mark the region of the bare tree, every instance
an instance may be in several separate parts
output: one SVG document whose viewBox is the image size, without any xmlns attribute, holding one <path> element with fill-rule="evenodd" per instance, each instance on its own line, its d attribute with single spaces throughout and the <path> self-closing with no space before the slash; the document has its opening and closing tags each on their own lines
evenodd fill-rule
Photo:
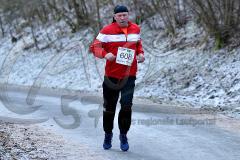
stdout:
<svg viewBox="0 0 240 160">
<path fill-rule="evenodd" d="M 54 0 L 50 1 L 47 2 L 49 8 L 50 8 L 56 13 L 57 17 L 60 17 L 57 19 L 63 19 L 66 23 L 71 29 L 73 33 L 77 31 L 78 30 L 78 26 L 77 25 L 67 13 L 68 13 L 68 10 L 65 8 L 64 7 L 60 8 L 56 5 L 56 1 Z"/>
<path fill-rule="evenodd" d="M 50 10 L 48 9 L 46 4 L 44 0 L 40 0 L 40 2 L 39 6 L 36 10 L 36 13 L 39 19 L 42 23 L 46 23 L 47 22 L 49 18 L 48 17 L 49 12 L 50 14 Z"/>
<path fill-rule="evenodd" d="M 177 34 L 176 33 L 176 28 L 181 26 L 186 23 L 186 18 L 182 12 L 186 12 L 186 8 L 184 7 L 180 7 L 184 5 L 184 1 L 180 0 L 151 0 L 151 4 L 156 12 L 159 13 L 163 21 L 168 32 L 169 33 L 173 35 Z"/>
<path fill-rule="evenodd" d="M 65 3 L 65 5 L 60 3 L 55 0 L 48 0 L 47 3 L 48 7 L 54 12 L 58 18 L 59 19 L 63 19 L 66 23 L 71 29 L 73 33 L 79 30 L 80 28 L 80 26 L 88 25 L 89 23 L 89 15 L 86 4 L 85 0 L 72 0 L 63 2 L 61 3 Z M 73 13 L 72 11 L 73 9 Z"/>
<path fill-rule="evenodd" d="M 97 16 L 97 21 L 98 29 L 99 31 L 101 27 L 102 29 L 102 26 L 100 18 L 101 18 L 100 13 L 100 9 L 99 0 L 95 0 L 96 4 Z"/>
<path fill-rule="evenodd" d="M 68 1 L 72 3 L 75 13 L 77 21 L 78 26 L 82 25 L 81 24 L 81 20 L 83 19 L 82 15 L 80 11 L 80 7 L 76 0 L 70 0 L 72 1 Z"/>
<path fill-rule="evenodd" d="M 1 15 L 0 16 L 0 25 L 1 31 L 3 38 L 5 35 L 5 33 L 3 25 L 3 21 Z"/>
<path fill-rule="evenodd" d="M 240 21 L 239 22 L 240 8 L 240 0 L 188 0 L 186 1 L 188 5 L 192 10 L 200 22 L 200 26 L 201 24 L 205 30 L 209 35 L 214 37 L 216 42 L 215 47 L 218 48 L 222 48 L 227 42 L 230 36 L 231 37 L 235 32 L 235 31 L 239 29 Z"/>
</svg>

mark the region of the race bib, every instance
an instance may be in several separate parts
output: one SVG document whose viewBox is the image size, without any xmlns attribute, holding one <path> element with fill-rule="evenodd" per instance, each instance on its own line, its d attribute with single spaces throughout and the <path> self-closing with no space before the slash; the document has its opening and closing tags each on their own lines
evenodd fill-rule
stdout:
<svg viewBox="0 0 240 160">
<path fill-rule="evenodd" d="M 134 56 L 135 50 L 121 47 L 119 47 L 118 50 L 117 54 L 116 63 L 125 65 L 130 66 L 131 66 L 134 59 Z"/>
</svg>

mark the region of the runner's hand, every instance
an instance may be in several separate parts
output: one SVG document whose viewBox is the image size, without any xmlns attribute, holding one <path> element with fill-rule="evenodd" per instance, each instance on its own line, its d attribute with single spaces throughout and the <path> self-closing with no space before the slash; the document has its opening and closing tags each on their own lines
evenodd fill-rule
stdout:
<svg viewBox="0 0 240 160">
<path fill-rule="evenodd" d="M 138 53 L 137 58 L 138 63 L 141 63 L 145 61 L 144 55 L 143 54 L 139 54 Z"/>
<path fill-rule="evenodd" d="M 110 61 L 114 61 L 116 59 L 116 55 L 115 57 L 112 53 L 108 53 L 105 55 L 105 59 Z"/>
</svg>

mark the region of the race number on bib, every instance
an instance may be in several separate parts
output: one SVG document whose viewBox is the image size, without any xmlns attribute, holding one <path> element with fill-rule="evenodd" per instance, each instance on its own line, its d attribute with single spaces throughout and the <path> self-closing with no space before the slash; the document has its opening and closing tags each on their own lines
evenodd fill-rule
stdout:
<svg viewBox="0 0 240 160">
<path fill-rule="evenodd" d="M 121 47 L 119 47 L 118 50 L 117 54 L 116 63 L 125 65 L 130 66 L 131 66 L 132 63 L 134 59 L 134 56 L 135 50 L 130 49 Z"/>
</svg>

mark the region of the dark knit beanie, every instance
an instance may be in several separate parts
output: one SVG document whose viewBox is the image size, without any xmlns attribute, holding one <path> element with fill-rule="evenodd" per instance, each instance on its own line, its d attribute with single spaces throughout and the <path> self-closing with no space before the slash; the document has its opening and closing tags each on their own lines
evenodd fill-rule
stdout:
<svg viewBox="0 0 240 160">
<path fill-rule="evenodd" d="M 128 12 L 128 10 L 126 6 L 121 5 L 117 5 L 114 9 L 114 14 L 124 12 Z"/>
</svg>

